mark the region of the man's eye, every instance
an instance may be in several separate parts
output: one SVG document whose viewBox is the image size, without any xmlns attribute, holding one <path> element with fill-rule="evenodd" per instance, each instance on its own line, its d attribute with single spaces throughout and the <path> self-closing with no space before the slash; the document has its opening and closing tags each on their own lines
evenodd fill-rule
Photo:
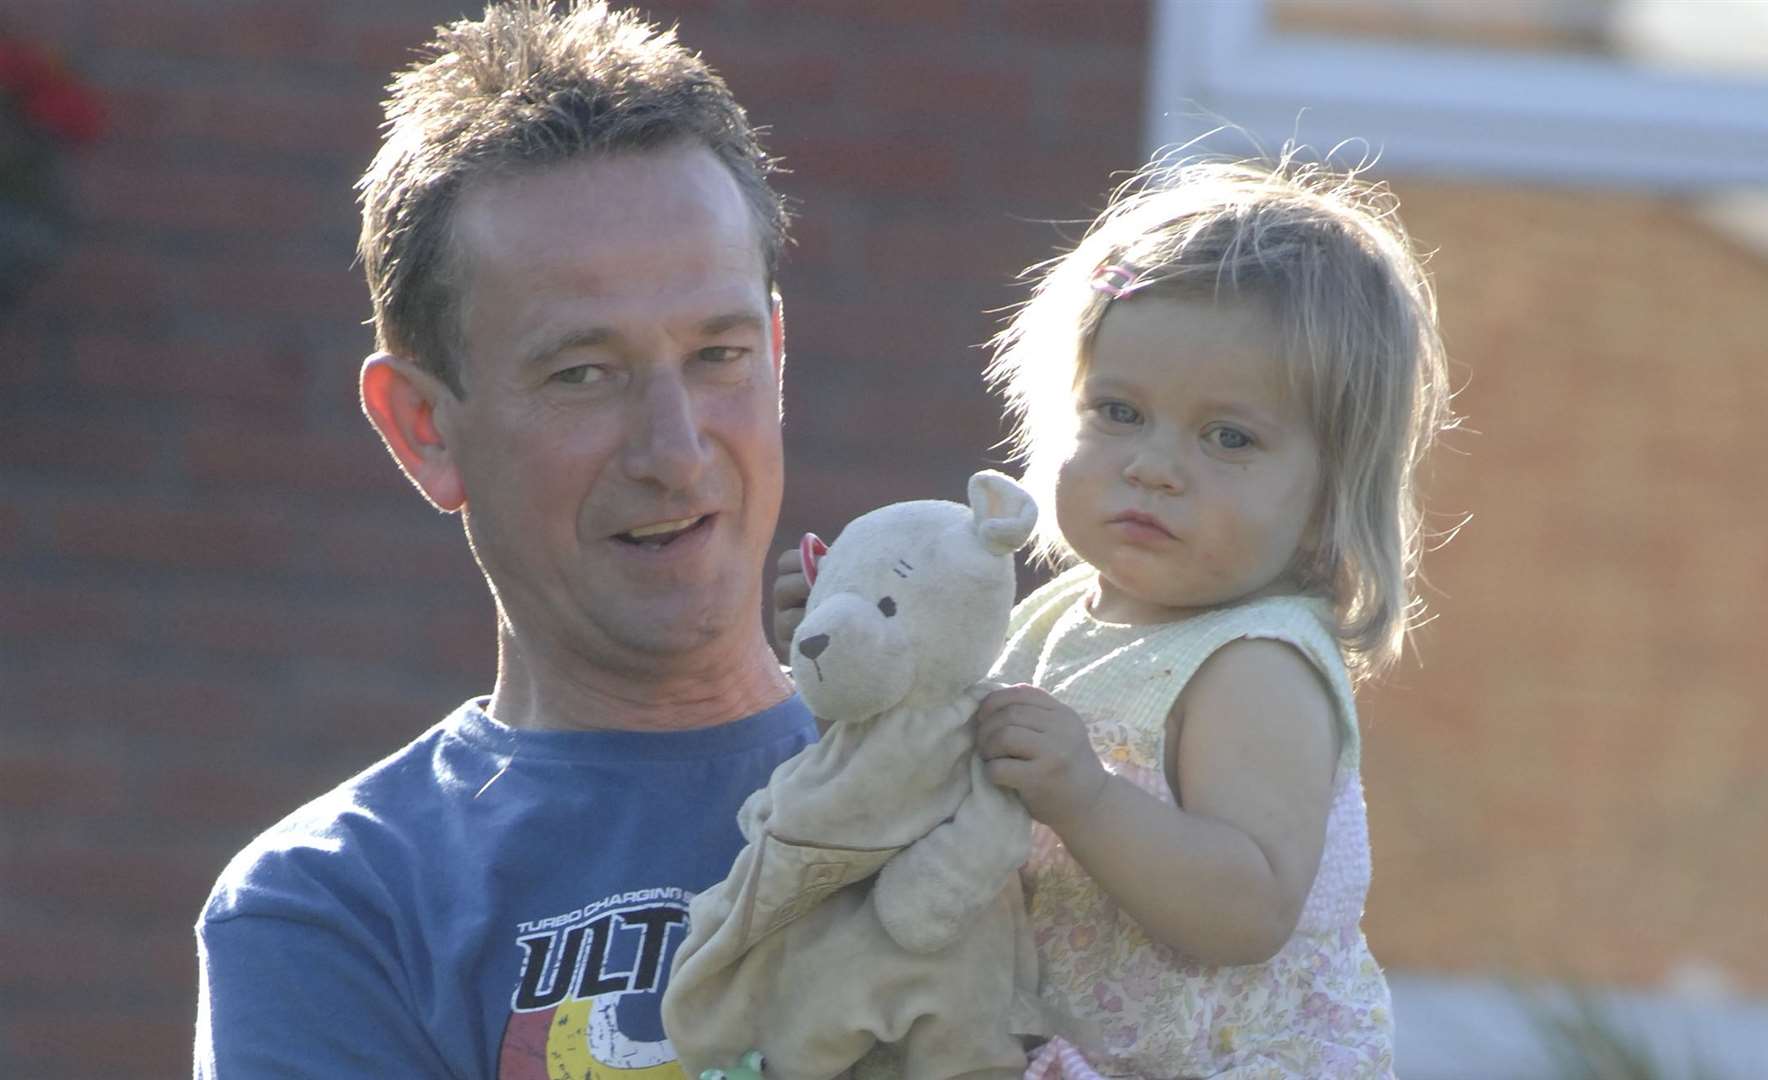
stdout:
<svg viewBox="0 0 1768 1080">
<path fill-rule="evenodd" d="M 553 381 L 571 384 L 581 384 L 594 381 L 601 377 L 600 369 L 596 365 L 584 364 L 563 369 L 555 373 L 552 377 Z"/>
<path fill-rule="evenodd" d="M 728 363 L 742 358 L 750 350 L 737 346 L 709 346 L 699 350 L 697 356 L 703 361 L 716 364 Z"/>
</svg>

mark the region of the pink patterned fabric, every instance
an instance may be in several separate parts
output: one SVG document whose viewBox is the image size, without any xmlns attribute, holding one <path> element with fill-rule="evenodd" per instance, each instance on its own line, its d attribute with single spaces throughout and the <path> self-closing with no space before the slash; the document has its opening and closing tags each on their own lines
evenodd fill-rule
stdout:
<svg viewBox="0 0 1768 1080">
<path fill-rule="evenodd" d="M 1031 1060 L 1021 1080 L 1106 1080 L 1094 1070 L 1073 1044 L 1058 1036 L 1043 1044 Z"/>
<path fill-rule="evenodd" d="M 996 678 L 1042 686 L 1086 717 L 1093 748 L 1109 770 L 1169 803 L 1174 801 L 1163 770 L 1167 712 L 1186 682 L 1208 656 L 1228 641 L 1250 637 L 1287 641 L 1313 662 L 1338 699 L 1342 747 L 1321 862 L 1294 935 L 1274 957 L 1259 965 L 1207 968 L 1150 939 L 1087 875 L 1052 831 L 1035 826 L 1032 855 L 1023 872 L 1030 919 L 1039 954 L 1041 998 L 1058 1018 L 1058 1035 L 1032 1062 L 1037 1080 L 1218 1078 L 1222 1080 L 1381 1080 L 1392 1077 L 1392 1019 L 1387 986 L 1358 926 L 1371 876 L 1354 702 L 1335 639 L 1318 604 L 1299 597 L 1268 598 L 1168 625 L 1133 626 L 1099 623 L 1084 611 L 1084 595 L 1092 578 L 1082 570 L 1059 578 L 1021 603 Z"/>
</svg>

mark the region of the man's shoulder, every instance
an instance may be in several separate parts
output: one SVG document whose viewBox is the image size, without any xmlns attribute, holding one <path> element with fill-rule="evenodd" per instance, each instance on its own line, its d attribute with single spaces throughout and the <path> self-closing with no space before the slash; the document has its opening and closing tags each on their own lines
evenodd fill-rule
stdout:
<svg viewBox="0 0 1768 1080">
<path fill-rule="evenodd" d="M 200 921 L 207 923 L 253 914 L 298 918 L 321 917 L 343 905 L 370 902 L 393 887 L 421 857 L 423 832 L 433 821 L 443 796 L 433 764 L 455 716 L 450 716 L 399 749 L 298 808 L 258 835 L 231 859 L 218 878 L 204 906 Z"/>
</svg>

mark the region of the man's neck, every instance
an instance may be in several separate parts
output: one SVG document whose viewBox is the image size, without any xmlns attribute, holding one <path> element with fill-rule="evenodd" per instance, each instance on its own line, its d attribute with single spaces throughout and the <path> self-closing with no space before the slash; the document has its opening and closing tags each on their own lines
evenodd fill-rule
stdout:
<svg viewBox="0 0 1768 1080">
<path fill-rule="evenodd" d="M 539 657 L 506 634 L 500 637 L 499 672 L 489 706 L 489 715 L 511 728 L 554 730 L 686 730 L 731 722 L 775 706 L 792 694 L 792 687 L 758 629 L 753 641 L 735 650 L 662 658 L 627 666 L 592 664 L 580 658 Z"/>
</svg>

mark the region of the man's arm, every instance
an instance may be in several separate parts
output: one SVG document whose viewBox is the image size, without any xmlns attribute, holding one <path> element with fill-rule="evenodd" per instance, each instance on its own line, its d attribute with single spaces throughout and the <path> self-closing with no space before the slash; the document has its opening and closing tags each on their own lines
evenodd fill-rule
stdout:
<svg viewBox="0 0 1768 1080">
<path fill-rule="evenodd" d="M 384 968 L 366 949 L 326 927 L 276 917 L 240 916 L 198 925 L 199 991 L 194 1074 L 197 1080 L 242 1080 L 246 1078 L 449 1077 L 456 1075 L 441 1058 Z"/>
</svg>

